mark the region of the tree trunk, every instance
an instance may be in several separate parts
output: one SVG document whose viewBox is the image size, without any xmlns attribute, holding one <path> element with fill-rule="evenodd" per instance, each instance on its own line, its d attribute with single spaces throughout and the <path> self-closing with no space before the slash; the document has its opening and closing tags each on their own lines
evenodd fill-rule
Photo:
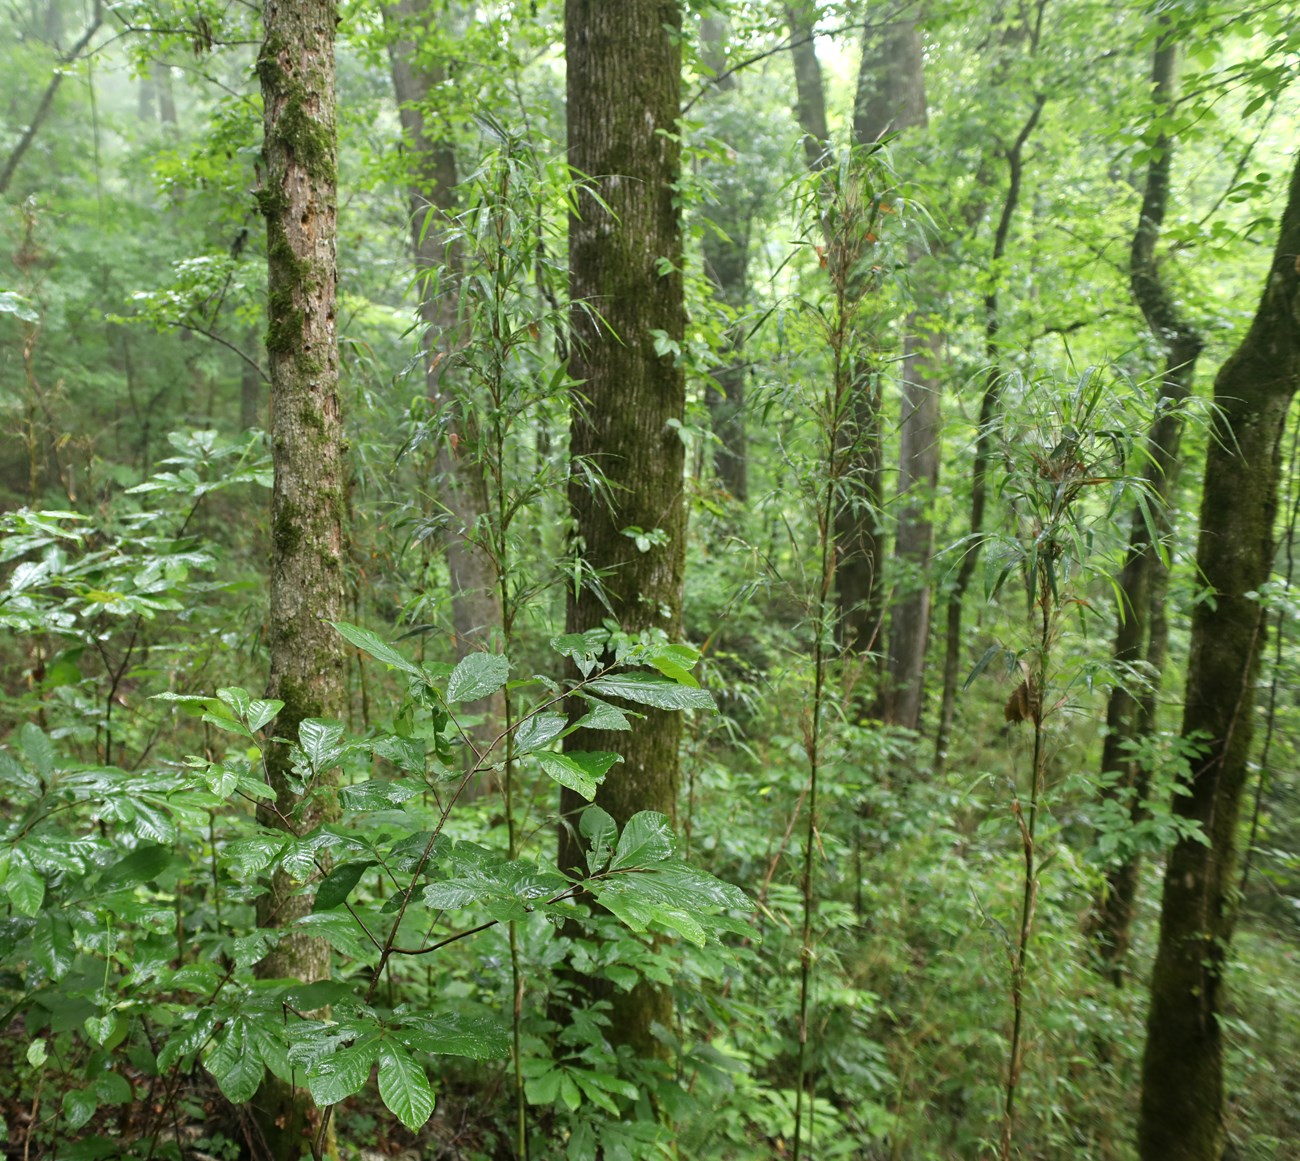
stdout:
<svg viewBox="0 0 1300 1161">
<path fill-rule="evenodd" d="M 814 0 L 801 0 L 786 6 L 787 25 L 790 31 L 796 88 L 796 117 L 804 134 L 803 143 L 809 170 L 816 170 L 826 165 L 826 154 L 829 143 L 829 133 L 823 79 L 814 39 L 817 11 Z"/>
<path fill-rule="evenodd" d="M 1000 356 L 999 342 L 1000 320 L 998 284 L 995 279 L 984 296 L 986 376 L 979 417 L 973 469 L 970 516 L 970 537 L 947 601 L 943 686 L 939 727 L 936 740 L 936 771 L 944 769 L 955 716 L 958 683 L 961 667 L 962 625 L 964 596 L 973 577 L 983 538 L 988 491 L 988 476 L 993 454 L 993 422 L 1000 405 L 1003 377 L 999 368 Z M 1012 222 L 1020 199 L 1025 145 L 1036 128 L 1047 100 L 1041 93 L 1035 97 L 1029 116 L 1005 154 L 1008 166 L 1008 185 L 995 234 L 991 265 L 995 273 L 1005 257 Z"/>
<path fill-rule="evenodd" d="M 336 320 L 336 142 L 334 72 L 335 5 L 327 0 L 269 0 L 264 9 L 265 38 L 257 64 L 264 102 L 264 186 L 256 195 L 267 225 L 268 281 L 268 350 L 271 385 L 271 428 L 274 480 L 272 501 L 268 695 L 285 702 L 273 728 L 276 736 L 296 740 L 301 720 L 342 717 L 345 701 L 343 650 L 329 623 L 343 614 L 343 432 L 339 407 Z M 318 1116 L 304 1088 L 293 1089 L 269 1076 L 255 1099 L 258 1122 L 274 1157 L 295 1158 L 305 1153 Z M 270 746 L 265 760 L 276 803 L 258 807 L 260 822 L 304 835 L 336 811 L 332 786 L 322 784 L 301 798 L 290 784 L 288 747 Z M 308 982 L 328 978 L 331 952 L 325 941 L 289 930 L 257 968 L 262 978 L 292 978 Z M 311 896 L 296 893 L 295 883 L 277 872 L 257 906 L 259 927 L 284 929 L 311 909 Z"/>
<path fill-rule="evenodd" d="M 459 251 L 446 243 L 446 230 L 455 212 L 458 171 L 454 147 L 447 133 L 428 123 L 430 97 L 445 80 L 441 66 L 422 68 L 415 63 L 423 58 L 412 38 L 430 35 L 436 15 L 426 0 L 401 0 L 384 14 L 397 25 L 390 47 L 391 70 L 404 137 L 411 154 L 410 223 L 412 250 L 419 286 L 427 387 L 438 425 L 435 461 L 440 500 L 450 518 L 443 543 L 449 575 L 455 653 L 458 659 L 484 646 L 489 635 L 499 629 L 502 619 L 496 569 L 490 554 L 478 542 L 480 520 L 488 508 L 487 483 L 478 453 L 478 434 L 473 403 L 459 387 L 449 358 L 464 340 L 456 297 L 461 264 Z M 491 742 L 504 718 L 504 696 L 499 693 L 467 708 L 483 718 L 472 732 L 481 743 Z"/>
<path fill-rule="evenodd" d="M 924 325 L 922 312 L 914 310 L 907 319 L 903 371 L 898 521 L 893 554 L 898 566 L 892 590 L 886 665 L 876 709 L 882 720 L 912 728 L 918 726 L 924 689 L 925 656 L 928 643 L 931 605 L 929 572 L 934 536 L 929 504 L 938 478 L 940 439 L 938 364 L 939 335 Z M 904 21 L 865 33 L 855 113 L 855 137 L 859 145 L 911 129 L 924 129 L 928 123 L 921 36 L 914 22 Z M 911 270 L 921 267 L 925 251 L 915 244 L 907 252 Z"/>
<path fill-rule="evenodd" d="M 1158 950 L 1153 974 L 1138 1130 L 1141 1161 L 1220 1161 L 1225 1145 L 1223 1074 L 1223 977 L 1233 926 L 1238 813 L 1250 755 L 1256 682 L 1264 632 L 1263 608 L 1256 595 L 1271 575 L 1282 435 L 1289 406 L 1300 381 L 1300 160 L 1296 161 L 1277 247 L 1256 316 L 1245 339 L 1221 369 L 1215 383 L 1213 432 L 1208 444 L 1196 564 L 1213 599 L 1197 602 L 1194 608 L 1182 737 L 1206 746 L 1183 793 L 1174 797 L 1173 809 L 1181 819 L 1198 824 L 1200 834 L 1178 840 L 1170 855 L 1165 877 Z"/>
<path fill-rule="evenodd" d="M 715 438 L 714 465 L 719 483 L 741 505 L 748 502 L 748 466 L 745 412 L 745 370 L 742 363 L 743 327 L 731 327 L 721 354 L 726 362 L 715 374 L 716 384 L 706 387 L 706 399 Z M 738 314 L 743 310 L 748 292 L 749 235 L 753 210 L 739 191 L 724 188 L 724 193 L 709 215 L 717 229 L 705 231 L 702 240 L 704 269 L 722 302 Z M 702 57 L 716 77 L 724 68 L 722 51 L 726 30 L 723 21 L 710 17 L 701 23 Z M 736 90 L 734 78 L 727 75 L 714 83 L 720 94 Z"/>
<path fill-rule="evenodd" d="M 0 196 L 6 193 L 20 164 L 53 106 L 54 100 L 64 78 L 70 71 L 70 66 L 77 61 L 93 39 L 103 21 L 103 11 L 102 0 L 96 0 L 92 17 L 81 37 L 68 51 L 59 57 L 43 95 L 26 126 L 0 171 Z M 50 4 L 50 12 L 55 12 L 58 4 Z"/>
<path fill-rule="evenodd" d="M 1168 203 L 1173 142 L 1163 131 L 1157 136 L 1130 254 L 1130 276 L 1134 297 L 1166 358 L 1156 418 L 1148 435 L 1145 474 L 1154 526 L 1150 529 L 1141 506 L 1133 511 L 1126 561 L 1120 575 L 1114 661 L 1128 667 L 1145 661 L 1148 692 L 1138 698 L 1127 681 L 1116 685 L 1109 694 L 1101 770 L 1121 775 L 1110 793 L 1129 797 L 1131 819 L 1136 823 L 1145 815 L 1148 775 L 1133 759 L 1127 744 L 1154 729 L 1154 711 L 1165 651 L 1162 609 L 1166 589 L 1165 566 L 1155 542 L 1171 533 L 1169 503 L 1178 470 L 1183 405 L 1189 396 L 1202 341 L 1163 282 L 1155 252 Z M 1141 856 L 1135 851 L 1107 870 L 1102 895 L 1096 902 L 1089 924 L 1105 974 L 1117 985 L 1123 980 L 1140 878 Z M 1167 20 L 1154 52 L 1152 78 L 1156 117 L 1164 116 L 1176 97 L 1177 46 L 1168 39 Z"/>
<path fill-rule="evenodd" d="M 686 516 L 683 495 L 684 450 L 678 429 L 685 409 L 684 373 L 671 356 L 656 354 L 656 331 L 679 343 L 685 331 L 680 218 L 673 191 L 681 173 L 676 131 L 680 93 L 680 10 L 674 0 L 566 0 L 566 35 L 569 162 L 595 186 L 579 192 L 570 221 L 570 295 L 574 303 L 572 373 L 581 382 L 572 414 L 570 498 L 582 568 L 581 583 L 568 591 L 568 631 L 586 631 L 612 617 L 628 632 L 657 629 L 674 638 L 680 635 Z M 649 809 L 675 816 L 681 715 L 648 710 L 628 734 L 581 731 L 568 740 L 575 749 L 616 751 L 625 759 L 607 775 L 596 800 L 621 825 L 636 812 Z M 630 994 L 615 991 L 611 1039 L 649 1057 L 664 1054 L 650 1027 L 672 1021 L 668 993 L 644 983 Z M 558 861 L 567 869 L 583 864 L 572 828 L 583 801 L 565 790 Z M 624 530 L 634 527 L 663 534 L 644 552 Z M 580 465 L 589 465 L 604 474 L 608 489 L 592 490 Z"/>
</svg>

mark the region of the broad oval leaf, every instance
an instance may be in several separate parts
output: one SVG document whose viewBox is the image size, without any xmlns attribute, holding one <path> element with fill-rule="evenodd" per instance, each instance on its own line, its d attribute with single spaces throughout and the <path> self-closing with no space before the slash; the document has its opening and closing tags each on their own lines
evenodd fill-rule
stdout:
<svg viewBox="0 0 1300 1161">
<path fill-rule="evenodd" d="M 359 1091 L 366 1084 L 380 1048 L 378 1039 L 366 1039 L 321 1057 L 314 1062 L 307 1075 L 307 1086 L 317 1104 L 321 1106 L 336 1104 Z"/>
<path fill-rule="evenodd" d="M 472 702 L 493 694 L 504 686 L 508 678 L 510 665 L 506 655 L 479 652 L 469 654 L 458 663 L 448 680 L 446 698 L 448 702 Z"/>
<path fill-rule="evenodd" d="M 612 765 L 622 760 L 620 755 L 606 752 L 578 752 L 538 754 L 538 759 L 542 768 L 552 779 L 590 801 L 594 798 L 599 785 Z"/>
<path fill-rule="evenodd" d="M 433 1091 L 423 1068 L 400 1045 L 390 1042 L 385 1044 L 379 1056 L 378 1073 L 379 1093 L 385 1105 L 411 1131 L 416 1131 L 424 1125 L 432 1115 L 435 1103 Z"/>
<path fill-rule="evenodd" d="M 312 907 L 312 912 L 324 912 L 343 905 L 367 869 L 375 865 L 374 860 L 343 863 L 332 869 L 320 883 Z"/>
<path fill-rule="evenodd" d="M 671 858 L 676 848 L 676 840 L 666 816 L 658 812 L 643 811 L 634 815 L 627 823 L 619 839 L 610 870 L 617 870 L 650 865 Z"/>
<path fill-rule="evenodd" d="M 715 705 L 711 694 L 705 690 L 682 685 L 659 676 L 641 673 L 624 673 L 595 679 L 584 687 L 590 691 L 605 696 L 617 697 L 640 704 L 663 710 L 714 709 Z"/>
<path fill-rule="evenodd" d="M 403 1044 L 414 1050 L 436 1054 L 461 1056 L 481 1060 L 506 1057 L 511 1049 L 508 1030 L 492 1018 L 467 1013 L 449 1012 L 436 1015 L 413 1014 L 403 1017 L 396 1034 Z"/>
</svg>

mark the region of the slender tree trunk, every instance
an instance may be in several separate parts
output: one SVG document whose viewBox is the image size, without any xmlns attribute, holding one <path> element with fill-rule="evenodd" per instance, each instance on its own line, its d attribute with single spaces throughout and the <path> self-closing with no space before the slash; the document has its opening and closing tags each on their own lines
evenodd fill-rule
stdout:
<svg viewBox="0 0 1300 1161">
<path fill-rule="evenodd" d="M 1167 207 L 1174 142 L 1165 133 L 1158 134 L 1149 166 L 1143 201 L 1130 252 L 1130 276 L 1134 297 L 1166 358 L 1156 418 L 1148 435 L 1145 474 L 1154 526 L 1149 528 L 1143 507 L 1133 511 L 1126 561 L 1120 576 L 1114 660 L 1125 667 L 1145 662 L 1144 680 L 1150 683 L 1147 692 L 1135 697 L 1131 682 L 1118 683 L 1109 694 L 1101 770 L 1121 775 L 1111 793 L 1129 797 L 1131 818 L 1135 823 L 1145 814 L 1148 774 L 1132 757 L 1127 744 L 1154 729 L 1154 712 L 1165 652 L 1163 605 L 1166 590 L 1165 565 L 1156 544 L 1171 532 L 1169 502 L 1177 474 L 1183 405 L 1190 396 L 1196 361 L 1204 344 L 1163 281 L 1155 252 Z M 1089 925 L 1106 975 L 1118 985 L 1123 979 L 1141 872 L 1141 855 L 1134 851 L 1107 870 L 1104 891 L 1095 904 Z M 1176 98 L 1177 46 L 1169 40 L 1166 20 L 1154 52 L 1152 78 L 1156 117 L 1163 116 Z"/>
<path fill-rule="evenodd" d="M 267 225 L 268 279 L 268 350 L 271 384 L 271 435 L 275 479 L 272 500 L 268 695 L 285 702 L 273 728 L 277 737 L 295 739 L 304 718 L 341 718 L 345 706 L 344 654 L 329 622 L 340 619 L 343 609 L 344 438 L 339 405 L 336 318 L 336 140 L 334 74 L 335 5 L 327 0 L 269 0 L 264 9 L 265 38 L 257 64 L 264 102 L 264 186 L 256 195 Z M 303 1155 L 319 1118 L 307 1094 L 269 1076 L 254 1100 L 259 1124 L 274 1157 L 290 1159 Z M 334 815 L 336 798 L 331 785 L 320 785 L 300 796 L 290 779 L 288 747 L 276 744 L 267 752 L 267 770 L 276 803 L 258 807 L 262 824 L 305 834 Z M 329 977 L 331 952 L 324 941 L 289 929 L 258 967 L 259 976 L 314 981 Z M 257 905 L 259 927 L 284 929 L 310 910 L 311 902 L 286 875 L 277 872 Z"/>
<path fill-rule="evenodd" d="M 103 21 L 102 0 L 96 0 L 91 20 L 82 35 L 72 47 L 58 59 L 50 80 L 27 125 L 0 170 L 0 195 L 6 193 L 21 162 L 53 106 L 54 100 L 70 65 L 78 60 L 98 31 Z M 52 3 L 49 8 L 52 12 L 57 10 L 57 4 Z"/>
<path fill-rule="evenodd" d="M 919 721 L 924 685 L 925 655 L 928 644 L 931 602 L 928 572 L 935 538 L 928 508 L 938 476 L 939 436 L 938 335 L 931 329 L 923 329 L 922 313 L 914 310 L 907 320 L 903 372 L 898 521 L 893 554 L 898 566 L 892 591 L 886 665 L 876 707 L 877 717 L 915 729 Z M 865 32 L 855 115 L 855 137 L 860 146 L 890 135 L 928 126 L 921 36 L 915 22 L 905 21 Z M 912 270 L 920 268 L 925 254 L 919 246 L 912 246 L 908 255 Z"/>
<path fill-rule="evenodd" d="M 803 143 L 809 170 L 816 170 L 826 165 L 829 134 L 823 78 L 814 38 L 817 10 L 813 0 L 799 0 L 786 6 L 787 26 L 790 32 L 796 88 L 796 117 L 804 134 Z"/>
<path fill-rule="evenodd" d="M 934 544 L 934 527 L 930 509 L 938 482 L 941 445 L 940 382 L 939 367 L 942 338 L 919 309 L 909 314 L 905 353 L 899 462 L 898 513 L 894 552 L 898 575 L 891 612 L 888 653 L 888 673 L 882 717 L 885 721 L 914 730 L 919 727 L 925 692 L 926 657 L 929 643 L 932 603 L 931 567 Z M 916 254 L 913 269 L 922 263 Z"/>
<path fill-rule="evenodd" d="M 464 340 L 457 302 L 461 260 L 458 249 L 446 243 L 446 231 L 456 210 L 457 163 L 453 142 L 428 117 L 431 96 L 446 79 L 440 66 L 421 68 L 415 38 L 431 33 L 435 19 L 447 19 L 425 0 L 403 0 L 384 12 L 397 22 L 389 56 L 404 137 L 411 153 L 412 171 L 409 193 L 411 244 L 418 278 L 428 392 L 439 424 L 435 462 L 439 498 L 450 518 L 443 542 L 450 583 L 456 658 L 481 648 L 502 623 L 496 569 L 489 553 L 477 542 L 479 524 L 488 504 L 487 484 L 479 454 L 474 405 L 459 388 L 452 356 Z M 504 715 L 504 696 L 499 694 L 467 708 L 483 717 L 473 733 L 483 742 L 495 736 Z"/>
<path fill-rule="evenodd" d="M 961 668 L 963 603 L 978 560 L 984 529 L 988 490 L 988 477 L 993 455 L 993 423 L 1000 404 L 1003 377 L 1001 372 L 999 343 L 1000 321 L 997 274 L 984 297 L 986 376 L 978 423 L 971 496 L 970 536 L 952 588 L 948 595 L 942 697 L 936 745 L 936 769 L 943 770 L 955 717 L 958 682 Z M 995 234 L 991 264 L 996 272 L 1005 257 L 1011 226 L 1021 195 L 1024 147 L 1038 124 L 1047 98 L 1039 93 L 1020 132 L 1005 152 L 1009 172 L 1007 189 Z"/>
<path fill-rule="evenodd" d="M 728 362 L 715 373 L 716 385 L 710 384 L 705 393 L 715 438 L 714 465 L 717 478 L 728 493 L 742 505 L 748 502 L 748 463 L 745 412 L 745 370 L 742 363 L 743 327 L 731 327 L 722 354 Z M 749 233 L 753 213 L 742 192 L 723 185 L 723 196 L 710 212 L 716 230 L 706 230 L 702 240 L 704 268 L 721 301 L 734 311 L 743 311 L 748 292 Z M 725 23 L 713 16 L 702 21 L 701 34 L 704 62 L 717 76 L 724 68 Z M 716 82 L 716 92 L 725 93 L 736 90 L 735 78 L 727 75 Z"/>
<path fill-rule="evenodd" d="M 567 0 L 566 29 L 569 162 L 581 173 L 590 175 L 595 189 L 579 191 L 570 222 L 570 295 L 574 303 L 572 373 L 581 384 L 572 413 L 570 498 L 581 561 L 581 582 L 568 591 L 567 628 L 579 632 L 601 625 L 611 615 L 628 632 L 659 629 L 675 638 L 680 632 L 686 517 L 683 496 L 684 452 L 678 429 L 685 407 L 684 373 L 672 357 L 655 354 L 656 331 L 680 343 L 685 331 L 680 218 L 673 191 L 681 173 L 676 131 L 680 96 L 680 10 L 675 0 Z M 568 740 L 576 749 L 617 751 L 625 760 L 610 771 L 595 800 L 621 824 L 641 809 L 675 815 L 681 716 L 649 710 L 629 733 L 578 732 Z M 672 1020 L 668 992 L 644 983 L 629 994 L 614 992 L 611 1038 L 645 1056 L 661 1056 L 665 1050 L 650 1028 Z M 583 801 L 568 791 L 563 794 L 559 865 L 571 869 L 583 861 L 572 828 Z M 643 552 L 625 530 L 632 527 L 663 533 L 659 541 Z M 589 488 L 580 464 L 598 468 L 608 482 L 608 491 Z"/>
<path fill-rule="evenodd" d="M 1196 564 L 1214 600 L 1197 602 L 1193 614 L 1183 725 L 1183 739 L 1206 746 L 1184 791 L 1174 797 L 1173 810 L 1181 819 L 1198 824 L 1199 834 L 1178 840 L 1170 855 L 1165 875 L 1158 949 L 1152 979 L 1138 1131 L 1141 1161 L 1220 1161 L 1225 1147 L 1223 1064 L 1224 973 L 1233 927 L 1238 814 L 1250 756 L 1256 683 L 1265 625 L 1257 594 L 1272 573 L 1281 438 L 1290 404 L 1300 382 L 1300 160 L 1298 156 L 1269 275 L 1250 331 L 1216 378 L 1214 429 L 1208 444 Z"/>
</svg>

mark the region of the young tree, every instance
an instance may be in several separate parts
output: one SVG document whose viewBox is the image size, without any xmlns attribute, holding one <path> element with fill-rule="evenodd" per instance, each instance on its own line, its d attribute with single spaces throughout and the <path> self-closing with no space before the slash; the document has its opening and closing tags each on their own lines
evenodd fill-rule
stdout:
<svg viewBox="0 0 1300 1161">
<path fill-rule="evenodd" d="M 579 188 L 570 218 L 570 295 L 574 305 L 572 374 L 580 383 L 572 415 L 570 500 L 581 564 L 581 582 L 569 590 L 566 624 L 571 633 L 597 628 L 611 616 L 624 631 L 661 630 L 673 639 L 680 634 L 685 545 L 684 452 L 680 431 L 685 405 L 684 372 L 664 345 L 683 341 L 685 326 L 680 215 L 674 190 L 679 180 L 680 10 L 675 0 L 567 0 L 565 21 L 569 161 L 588 184 Z M 626 733 L 577 732 L 568 740 L 575 750 L 614 750 L 625 759 L 609 772 L 595 800 L 622 826 L 636 811 L 653 810 L 675 817 L 680 716 L 652 709 Z M 663 1052 L 650 1027 L 672 1018 L 668 993 L 644 982 L 630 994 L 614 993 L 612 1038 L 649 1057 Z M 565 790 L 559 857 L 561 868 L 581 867 L 583 854 L 574 830 L 582 799 Z M 604 482 L 592 487 L 587 468 L 600 473 Z"/>
<path fill-rule="evenodd" d="M 1220 370 L 1214 388 L 1215 414 L 1203 487 L 1197 564 L 1209 595 L 1194 608 L 1182 731 L 1185 740 L 1203 751 L 1183 792 L 1174 797 L 1174 813 L 1197 828 L 1174 845 L 1165 874 L 1158 949 L 1152 978 L 1138 1132 L 1142 1161 L 1220 1161 L 1225 1147 L 1223 1065 L 1224 974 L 1233 930 L 1238 813 L 1250 755 L 1256 682 L 1264 634 L 1264 607 L 1257 597 L 1272 570 L 1281 441 L 1290 404 L 1300 383 L 1300 162 L 1297 157 L 1276 248 L 1255 318 L 1244 340 Z"/>
<path fill-rule="evenodd" d="M 344 440 L 339 400 L 336 319 L 336 149 L 334 40 L 337 10 L 332 0 L 269 0 L 264 9 L 265 37 L 257 63 L 264 104 L 264 179 L 257 197 L 267 228 L 268 280 L 268 351 L 271 385 L 271 432 L 274 478 L 272 504 L 268 695 L 284 703 L 274 725 L 277 738 L 296 739 L 304 719 L 341 716 L 345 708 L 344 655 L 330 622 L 340 620 L 343 609 Z M 337 810 L 330 786 L 317 786 L 304 797 L 291 777 L 288 747 L 272 746 L 265 762 L 275 799 L 258 810 L 262 824 L 305 835 Z M 256 1097 L 259 1125 L 273 1156 L 294 1159 L 305 1151 L 317 1116 L 304 1087 L 295 1089 L 269 1076 Z M 289 929 L 257 968 L 263 978 L 292 978 L 309 982 L 329 977 L 330 948 L 323 940 Z M 311 902 L 286 875 L 277 872 L 258 901 L 258 922 L 263 928 L 284 929 L 310 910 Z"/>
</svg>

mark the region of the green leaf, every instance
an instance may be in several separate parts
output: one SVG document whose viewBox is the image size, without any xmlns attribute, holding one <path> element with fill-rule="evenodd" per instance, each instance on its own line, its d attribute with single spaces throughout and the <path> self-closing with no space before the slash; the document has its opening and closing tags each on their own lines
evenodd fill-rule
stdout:
<svg viewBox="0 0 1300 1161">
<path fill-rule="evenodd" d="M 585 688 L 600 695 L 620 698 L 640 704 L 663 710 L 714 709 L 715 705 L 711 694 L 704 690 L 681 685 L 658 676 L 639 673 L 624 673 L 592 680 Z"/>
<path fill-rule="evenodd" d="M 494 1019 L 466 1013 L 449 1012 L 436 1015 L 413 1014 L 402 1017 L 397 1034 L 402 1043 L 412 1050 L 436 1054 L 461 1056 L 479 1060 L 502 1058 L 510 1054 L 510 1040 L 508 1031 Z"/>
<path fill-rule="evenodd" d="M 100 1103 L 91 1089 L 83 1090 L 70 1090 L 64 1094 L 62 1106 L 68 1130 L 75 1132 L 85 1126 L 94 1116 Z"/>
<path fill-rule="evenodd" d="M 22 851 L 14 851 L 4 883 L 5 892 L 17 911 L 28 918 L 35 918 L 39 913 L 44 900 L 45 886 L 43 878 L 30 865 Z"/>
<path fill-rule="evenodd" d="M 538 760 L 542 768 L 553 780 L 577 793 L 589 801 L 593 799 L 599 785 L 612 765 L 622 760 L 620 755 L 604 752 L 581 752 L 545 753 L 538 755 Z"/>
<path fill-rule="evenodd" d="M 324 1106 L 336 1104 L 359 1091 L 368 1081 L 371 1069 L 379 1052 L 380 1044 L 377 1038 L 368 1038 L 318 1058 L 307 1072 L 307 1085 L 317 1105 Z"/>
<path fill-rule="evenodd" d="M 53 773 L 55 763 L 53 746 L 49 738 L 38 726 L 31 722 L 25 722 L 19 732 L 19 742 L 25 757 L 43 779 L 48 779 Z"/>
<path fill-rule="evenodd" d="M 149 844 L 138 848 L 100 873 L 99 890 L 111 891 L 152 881 L 173 862 L 172 848 L 159 844 Z"/>
<path fill-rule="evenodd" d="M 367 869 L 377 864 L 373 860 L 340 864 L 328 873 L 319 885 L 312 907 L 313 912 L 327 911 L 342 905 L 360 880 Z"/>
<path fill-rule="evenodd" d="M 344 726 L 338 722 L 311 718 L 303 720 L 299 726 L 299 745 L 311 764 L 313 772 L 318 773 L 336 766 L 340 758 L 347 750 L 343 742 Z"/>
<path fill-rule="evenodd" d="M 567 717 L 561 713 L 546 712 L 533 715 L 521 722 L 515 734 L 515 753 L 521 756 L 544 748 L 566 730 L 568 723 Z"/>
<path fill-rule="evenodd" d="M 423 793 L 425 789 L 424 784 L 411 780 L 390 781 L 384 780 L 368 780 L 364 782 L 344 787 L 340 791 L 340 800 L 346 809 L 357 812 L 389 809 Z"/>
<path fill-rule="evenodd" d="M 333 628 L 348 641 L 355 646 L 380 661 L 427 682 L 427 675 L 418 665 L 408 660 L 400 653 L 372 632 L 345 622 L 331 623 Z"/>
<path fill-rule="evenodd" d="M 617 870 L 641 866 L 671 858 L 676 848 L 676 841 L 666 816 L 658 812 L 644 811 L 636 814 L 628 821 L 620 837 L 610 869 Z"/>
<path fill-rule="evenodd" d="M 385 1105 L 412 1132 L 419 1130 L 432 1116 L 435 1104 L 433 1091 L 423 1068 L 399 1044 L 387 1043 L 379 1055 L 378 1076 L 379 1093 Z"/>
<path fill-rule="evenodd" d="M 409 773 L 423 774 L 425 767 L 425 742 L 421 739 L 409 739 L 391 735 L 382 735 L 368 744 L 372 752 Z"/>
<path fill-rule="evenodd" d="M 245 1018 L 237 1017 L 221 1032 L 214 1049 L 204 1063 L 224 1095 L 234 1104 L 238 1105 L 250 1101 L 264 1078 L 265 1066 Z"/>
<path fill-rule="evenodd" d="M 448 702 L 472 702 L 491 695 L 504 686 L 508 678 L 510 664 L 505 655 L 477 652 L 466 655 L 457 665 L 448 680 L 446 698 Z"/>
<path fill-rule="evenodd" d="M 579 691 L 591 707 L 589 711 L 575 723 L 575 728 L 615 731 L 626 731 L 631 729 L 631 724 L 625 712 L 596 698 L 586 696 L 583 692 Z"/>
<path fill-rule="evenodd" d="M 590 872 L 595 873 L 603 869 L 609 860 L 613 845 L 617 838 L 617 827 L 612 817 L 600 807 L 592 805 L 583 810 L 579 826 L 581 835 L 588 840 L 590 852 L 586 858 Z"/>
</svg>

